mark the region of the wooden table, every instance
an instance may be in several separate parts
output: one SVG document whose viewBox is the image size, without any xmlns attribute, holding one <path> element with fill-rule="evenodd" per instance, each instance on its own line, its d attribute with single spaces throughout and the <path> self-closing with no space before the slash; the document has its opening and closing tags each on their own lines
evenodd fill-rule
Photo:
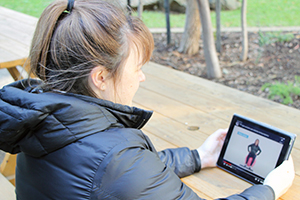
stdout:
<svg viewBox="0 0 300 200">
<path fill-rule="evenodd" d="M 24 66 L 25 71 L 28 71 L 28 67 L 24 65 L 27 57 L 28 57 L 30 44 L 35 28 L 37 22 L 37 18 L 32 17 L 0 6 L 0 69 L 6 68 L 14 79 L 15 80 L 22 79 L 23 77 L 22 72 L 19 71 L 16 66 Z"/>
<path fill-rule="evenodd" d="M 227 128 L 231 120 L 233 114 L 236 113 L 267 123 L 298 135 L 292 154 L 294 161 L 296 176 L 293 184 L 291 188 L 282 198 L 288 200 L 299 199 L 300 191 L 300 145 L 299 141 L 300 133 L 300 110 L 295 109 L 224 86 L 213 82 L 181 72 L 154 63 L 150 63 L 142 68 L 146 76 L 146 81 L 142 83 L 134 99 L 135 106 L 147 109 L 154 110 L 154 114 L 150 121 L 143 129 L 145 133 L 149 136 L 158 150 L 168 148 L 181 147 L 186 146 L 196 150 L 205 140 L 208 136 L 219 128 Z M 182 180 L 188 185 L 201 197 L 209 199 L 224 197 L 240 192 L 250 186 L 250 184 L 224 171 L 216 168 L 202 170 L 201 172 L 185 178 Z M 192 131 L 188 130 L 188 126 L 197 126 L 201 128 L 196 131 Z"/>
<path fill-rule="evenodd" d="M 158 150 L 177 147 L 187 146 L 193 149 L 199 147 L 209 135 L 219 128 L 224 128 L 228 127 L 233 113 L 238 113 L 275 126 L 298 135 L 298 139 L 295 144 L 292 154 L 295 165 L 296 177 L 291 189 L 281 198 L 287 200 L 299 199 L 300 189 L 300 145 L 299 141 L 300 133 L 300 110 L 295 109 L 264 99 L 197 77 L 181 72 L 154 63 L 150 63 L 143 68 L 146 76 L 146 81 L 142 83 L 134 99 L 135 106 L 151 110 L 154 110 L 154 115 L 143 130 L 151 139 Z M 28 50 L 30 42 L 37 19 L 6 9 L 0 7 L 0 57 L 1 63 L 8 63 L 13 60 L 19 60 L 27 57 Z M 185 178 L 181 179 L 194 190 L 200 197 L 209 199 L 229 196 L 229 195 L 240 192 L 250 186 L 247 182 L 235 177 L 224 171 L 216 168 L 202 170 L 201 172 Z M 201 129 L 194 131 L 188 130 L 188 126 L 197 126 Z M 13 59 L 5 61 L 9 54 Z M 15 38 L 12 40 L 7 38 Z"/>
</svg>

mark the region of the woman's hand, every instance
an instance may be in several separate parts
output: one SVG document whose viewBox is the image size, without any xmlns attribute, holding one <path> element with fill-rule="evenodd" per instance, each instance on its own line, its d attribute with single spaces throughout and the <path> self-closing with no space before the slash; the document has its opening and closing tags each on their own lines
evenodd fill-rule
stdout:
<svg viewBox="0 0 300 200">
<path fill-rule="evenodd" d="M 215 167 L 218 158 L 226 135 L 228 130 L 226 129 L 219 129 L 207 138 L 203 144 L 197 150 L 199 154 L 201 161 L 201 169 L 208 167 Z"/>
<path fill-rule="evenodd" d="M 275 194 L 275 199 L 277 199 L 285 193 L 290 187 L 291 186 L 294 179 L 295 175 L 294 167 L 292 158 L 291 155 L 288 161 L 284 161 L 281 165 L 277 167 L 268 174 L 264 181 L 264 185 L 269 185 L 274 190 Z"/>
</svg>

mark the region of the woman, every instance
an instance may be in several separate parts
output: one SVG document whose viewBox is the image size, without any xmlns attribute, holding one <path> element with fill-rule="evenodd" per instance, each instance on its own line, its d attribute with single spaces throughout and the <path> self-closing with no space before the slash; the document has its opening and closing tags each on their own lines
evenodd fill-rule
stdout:
<svg viewBox="0 0 300 200">
<path fill-rule="evenodd" d="M 3 88 L 0 94 L 1 99 L 0 110 L 0 146 L 5 152 L 18 153 L 16 172 L 16 194 L 18 199 L 169 199 L 201 199 L 179 179 L 194 173 L 206 167 L 214 167 L 226 133 L 225 129 L 214 132 L 197 151 L 186 148 L 170 149 L 157 153 L 148 137 L 140 130 L 151 116 L 152 112 L 131 107 L 132 99 L 141 82 L 146 79 L 140 67 L 149 60 L 153 49 L 153 39 L 150 32 L 141 21 L 134 17 L 125 15 L 122 10 L 111 4 L 100 0 L 81 0 L 73 1 L 57 0 L 47 7 L 40 17 L 33 39 L 30 53 L 31 71 L 43 81 L 32 80 L 16 82 Z M 293 178 L 292 160 L 280 167 L 283 171 L 290 170 L 291 174 L 282 186 L 276 183 L 281 182 L 277 169 L 270 176 L 268 185 L 251 187 L 242 193 L 227 198 L 230 199 L 242 199 L 250 197 L 254 199 L 277 199 L 290 185 Z"/>
<path fill-rule="evenodd" d="M 257 138 L 254 143 L 249 145 L 247 149 L 248 149 L 248 156 L 246 158 L 245 167 L 249 166 L 249 169 L 252 170 L 251 168 L 253 165 L 255 161 L 257 155 L 258 156 L 261 152 L 261 150 L 259 146 L 259 141 Z M 250 158 L 252 159 L 250 164 L 248 163 Z"/>
</svg>

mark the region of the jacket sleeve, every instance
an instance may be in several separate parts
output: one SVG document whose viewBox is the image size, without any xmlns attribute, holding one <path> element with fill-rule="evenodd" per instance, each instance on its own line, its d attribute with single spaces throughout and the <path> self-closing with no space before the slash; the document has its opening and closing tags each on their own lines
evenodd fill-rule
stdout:
<svg viewBox="0 0 300 200">
<path fill-rule="evenodd" d="M 158 153 L 160 160 L 164 163 L 171 169 L 181 178 L 192 174 L 200 171 L 201 167 L 201 163 L 199 155 L 196 149 L 191 151 L 189 148 L 177 148 L 175 149 L 167 149 Z"/>
<path fill-rule="evenodd" d="M 103 161 L 95 177 L 92 195 L 92 199 L 152 199 L 201 199 L 192 190 L 192 189 L 185 185 L 169 166 L 165 165 L 160 159 L 156 153 L 144 148 L 140 146 L 127 146 L 125 149 L 124 144 L 114 147 Z"/>
<path fill-rule="evenodd" d="M 202 199 L 182 182 L 173 169 L 161 161 L 157 154 L 141 147 L 132 147 L 122 148 L 117 147 L 107 155 L 96 173 L 91 199 L 183 199 Z M 233 195 L 225 199 L 242 200 L 246 199 L 253 200 L 263 199 L 264 196 L 272 195 L 272 191 L 266 186 L 259 186 L 258 190 L 255 186 L 238 195 Z"/>
</svg>

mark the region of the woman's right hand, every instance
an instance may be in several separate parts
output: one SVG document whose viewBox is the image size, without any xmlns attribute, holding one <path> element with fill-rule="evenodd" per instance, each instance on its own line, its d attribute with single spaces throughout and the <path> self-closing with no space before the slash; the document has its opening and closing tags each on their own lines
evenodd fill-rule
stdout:
<svg viewBox="0 0 300 200">
<path fill-rule="evenodd" d="M 277 167 L 269 173 L 265 179 L 264 184 L 270 186 L 274 190 L 275 194 L 275 199 L 277 199 L 281 196 L 291 187 L 293 180 L 295 176 L 294 166 L 293 161 L 291 155 L 289 159 L 289 160 L 284 161 L 281 165 Z"/>
</svg>

